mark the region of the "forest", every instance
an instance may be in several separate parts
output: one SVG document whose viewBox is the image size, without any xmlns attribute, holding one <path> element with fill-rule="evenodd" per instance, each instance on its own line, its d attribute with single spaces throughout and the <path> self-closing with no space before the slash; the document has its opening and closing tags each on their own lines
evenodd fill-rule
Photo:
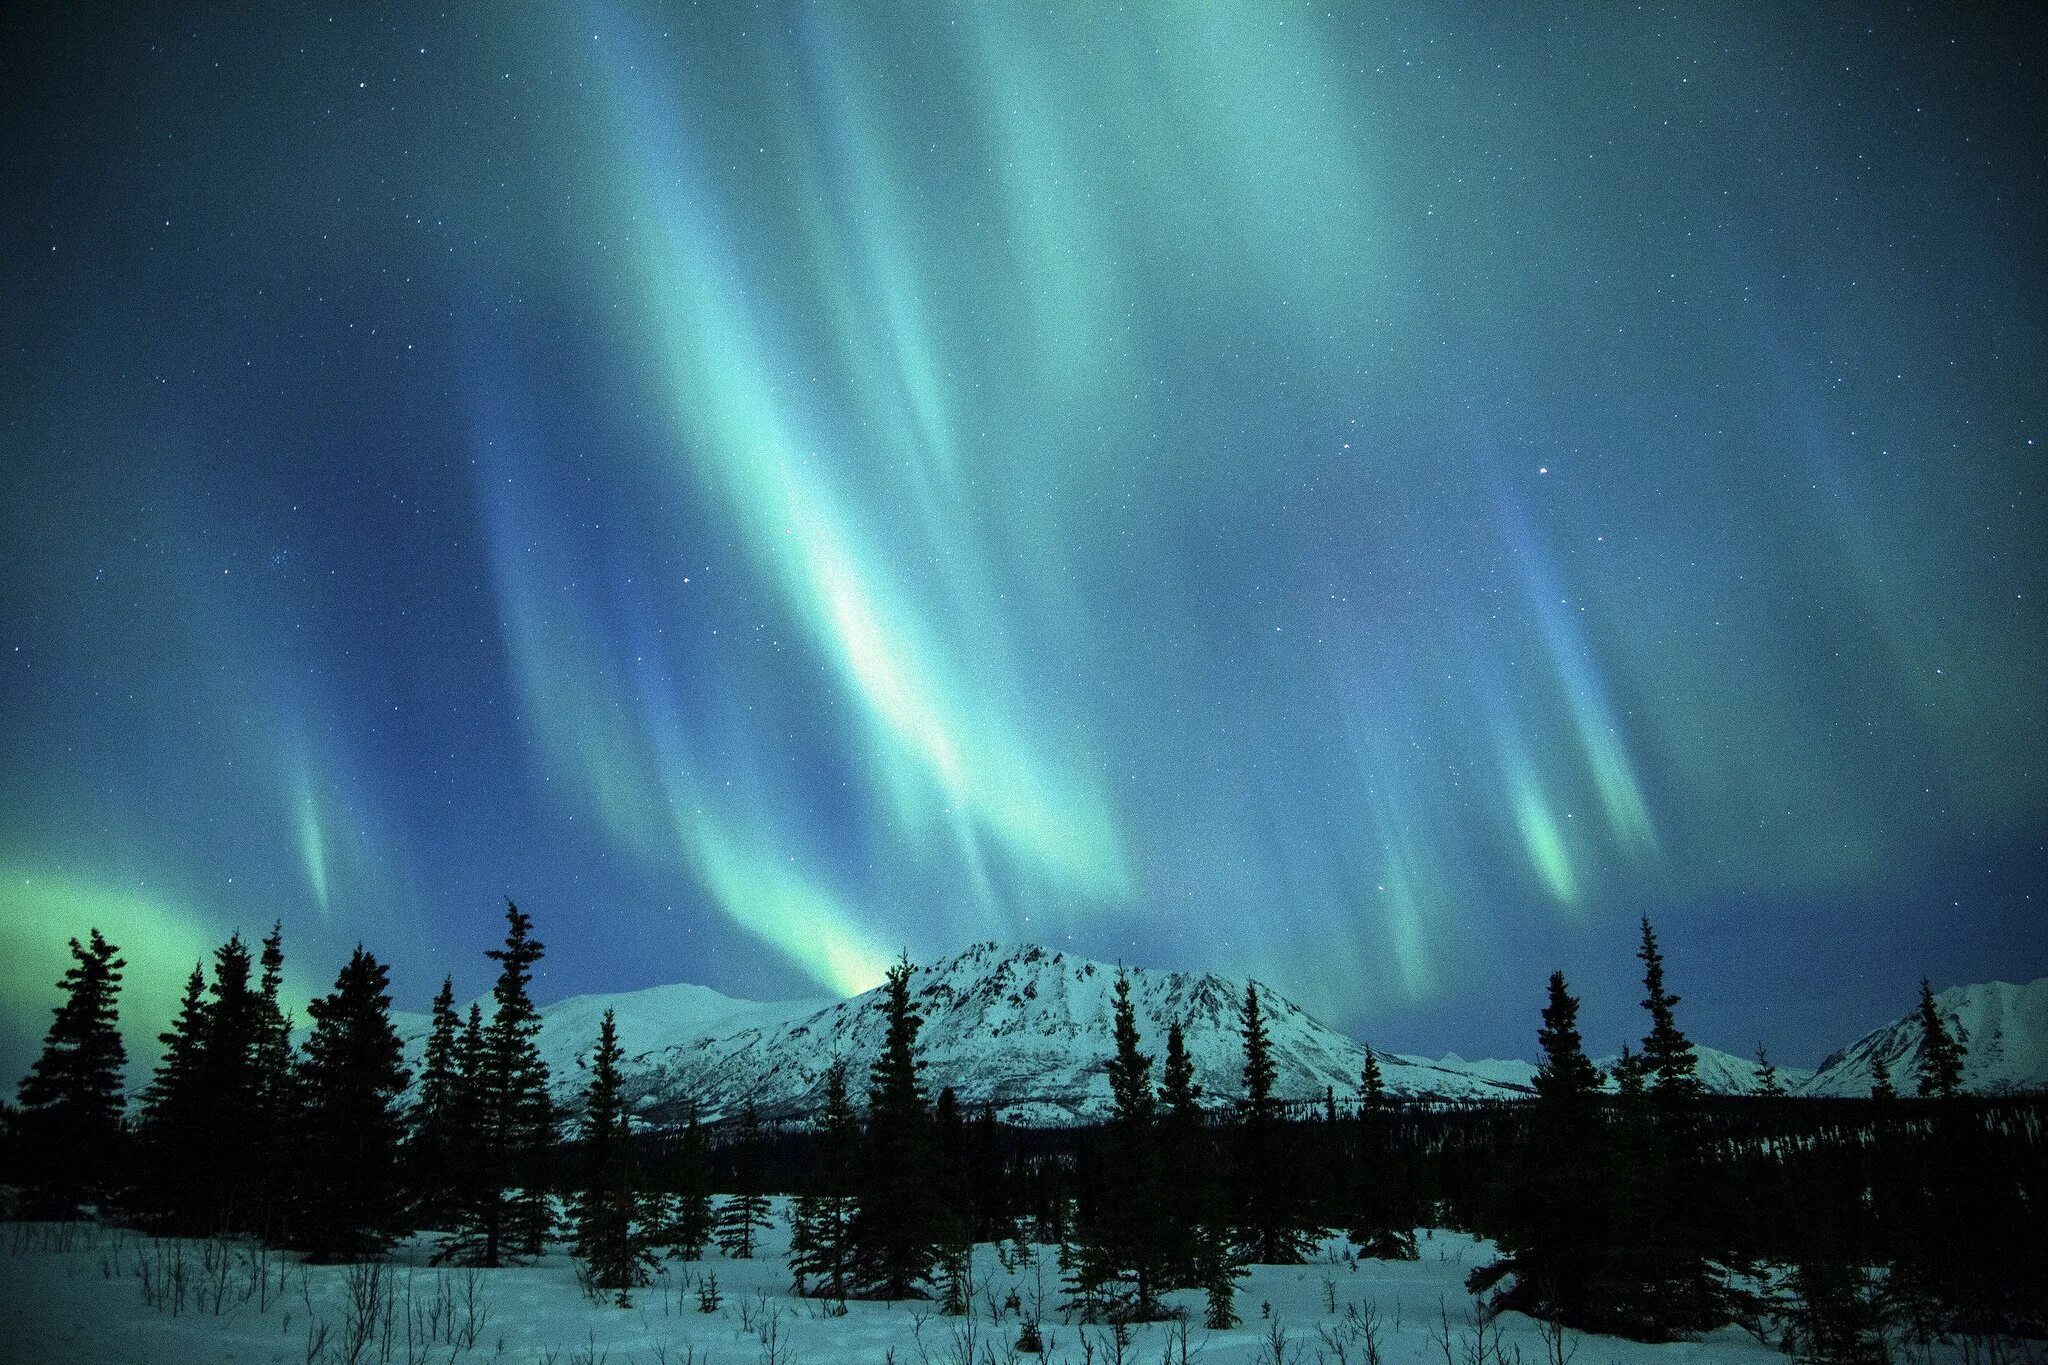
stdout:
<svg viewBox="0 0 2048 1365">
<path fill-rule="evenodd" d="M 391 1021 L 389 968 L 358 946 L 300 1029 L 281 1004 L 282 928 L 252 948 L 237 934 L 192 972 L 150 1084 L 129 1103 L 118 999 L 126 960 L 96 929 L 74 941 L 45 1044 L 0 1127 L 10 1217 L 39 1222 L 86 1220 L 159 1237 L 223 1239 L 320 1263 L 376 1264 L 404 1239 L 424 1237 L 436 1265 L 495 1270 L 568 1246 L 584 1295 L 627 1310 L 664 1266 L 763 1256 L 779 1209 L 791 1291 L 843 1314 L 848 1301 L 925 1299 L 940 1316 L 974 1312 L 976 1246 L 1057 1266 L 1057 1292 L 1015 1305 L 1011 1355 L 1041 1351 L 1053 1321 L 1108 1329 L 1189 1316 L 1167 1296 L 1196 1290 L 1206 1330 L 1240 1324 L 1239 1286 L 1251 1267 L 1309 1264 L 1341 1236 L 1346 1260 L 1412 1261 L 1434 1229 L 1470 1234 L 1494 1249 L 1465 1281 L 1478 1318 L 1513 1310 L 1562 1330 L 1650 1342 L 1686 1340 L 1733 1325 L 1806 1361 L 1918 1359 L 1944 1343 L 1970 1359 L 2034 1359 L 2048 1330 L 2047 1097 L 1968 1095 L 1961 1085 L 1964 1040 L 1950 1036 L 1923 983 L 1917 1074 L 1893 1077 L 1876 1063 L 1867 1099 L 1791 1098 L 1766 1066 L 1755 1095 L 1708 1095 L 1700 1085 L 1652 924 L 1641 922 L 1644 1038 L 1605 1076 L 1587 1059 L 1568 982 L 1554 973 L 1540 1011 L 1541 1064 L 1529 1100 L 1454 1103 L 1390 1098 L 1370 1051 L 1354 1094 L 1279 1096 L 1257 986 L 1242 997 L 1243 1099 L 1205 1104 L 1177 1024 L 1162 1041 L 1141 1037 L 1125 980 L 1115 986 L 1111 1119 L 1088 1127 L 1016 1128 L 924 1082 L 912 964 L 902 959 L 879 994 L 887 1041 L 865 1076 L 836 1060 L 817 1113 L 654 1126 L 635 1119 L 621 1093 L 622 1044 L 607 1013 L 576 1102 L 564 1103 L 538 1051 L 532 972 L 545 951 L 529 915 L 509 903 L 490 998 L 461 1011 L 444 981 L 416 1069 Z M 692 1281 L 713 1310 L 719 1283 L 709 1270 Z"/>
</svg>

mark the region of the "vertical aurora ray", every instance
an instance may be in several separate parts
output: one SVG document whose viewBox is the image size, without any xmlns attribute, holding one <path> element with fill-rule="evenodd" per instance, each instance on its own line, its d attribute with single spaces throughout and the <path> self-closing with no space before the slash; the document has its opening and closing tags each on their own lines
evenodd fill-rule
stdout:
<svg viewBox="0 0 2048 1365">
<path fill-rule="evenodd" d="M 293 806 L 297 835 L 297 845 L 309 888 L 317 905 L 324 915 L 330 903 L 327 868 L 327 850 L 321 810 L 307 778 L 302 772 L 293 786 Z"/>
<path fill-rule="evenodd" d="M 600 606 L 558 586 L 577 580 L 558 527 L 544 511 L 544 440 L 509 394 L 473 379 L 473 436 L 505 639 L 526 722 L 546 771 L 564 780 L 574 809 L 593 812 L 610 838 L 652 868 L 687 871 L 731 921 L 796 961 L 823 986 L 850 993 L 874 985 L 888 956 L 868 940 L 846 908 L 796 869 L 794 852 L 736 835 L 752 812 L 771 807 L 741 780 L 738 800 L 730 795 L 734 781 L 707 781 L 691 747 L 674 688 L 665 682 L 659 633 L 644 623 L 624 633 L 637 665 L 612 644 Z M 744 780 L 754 772 L 744 747 L 734 775 Z"/>
<path fill-rule="evenodd" d="M 1568 600 L 1520 517 L 1510 517 L 1508 543 L 1514 548 L 1520 563 L 1528 605 L 1539 626 L 1552 668 L 1569 710 L 1571 724 L 1612 834 L 1631 855 L 1648 856 L 1657 850 L 1655 830 L 1633 766 L 1622 743 L 1619 728 L 1591 653 L 1568 612 Z"/>
<path fill-rule="evenodd" d="M 1003 704 L 1014 685 L 985 671 L 1004 651 L 1000 637 L 968 615 L 951 620 L 946 634 L 891 567 L 916 559 L 935 566 L 973 557 L 971 547 L 897 525 L 885 549 L 878 523 L 853 513 L 834 471 L 861 468 L 887 488 L 899 463 L 887 451 L 867 452 L 843 434 L 825 437 L 774 377 L 793 369 L 770 338 L 760 293 L 749 289 L 729 232 L 706 213 L 711 193 L 686 153 L 664 146 L 682 118 L 645 82 L 616 62 L 611 73 L 628 111 L 622 137 L 639 148 L 637 163 L 622 176 L 635 220 L 654 225 L 641 250 L 636 301 L 648 314 L 670 392 L 687 473 L 726 503 L 756 557 L 872 723 L 873 767 L 896 824 L 914 832 L 945 812 L 959 812 L 953 841 L 966 864 L 974 865 L 983 834 L 999 842 L 1010 856 L 1076 896 L 1099 899 L 1125 891 L 1129 877 L 1109 806 L 1086 780 L 1048 765 Z M 889 381 L 864 394 L 869 409 L 895 413 L 895 429 L 920 433 L 944 468 L 945 420 L 917 395 L 930 391 L 929 344 L 910 321 L 913 290 L 902 266 L 870 240 L 828 256 L 878 266 L 874 293 L 903 303 L 876 322 L 882 354 L 849 333 L 841 343 L 869 358 L 855 373 Z M 970 580 L 948 586 L 940 573 L 941 601 L 986 600 Z M 967 528 L 957 522 L 936 529 L 957 537 Z M 880 185 L 864 185 L 862 195 L 885 194 Z"/>
</svg>

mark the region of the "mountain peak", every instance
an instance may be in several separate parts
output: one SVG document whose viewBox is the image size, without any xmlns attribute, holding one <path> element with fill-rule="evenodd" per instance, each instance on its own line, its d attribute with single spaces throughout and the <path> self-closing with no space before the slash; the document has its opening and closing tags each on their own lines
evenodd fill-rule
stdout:
<svg viewBox="0 0 2048 1365">
<path fill-rule="evenodd" d="M 1119 967 L 1041 944 L 983 941 L 914 968 L 911 991 L 925 1020 L 919 1036 L 930 1090 L 951 1086 L 966 1107 L 990 1106 L 1009 1122 L 1089 1123 L 1108 1114 L 1112 1102 L 1105 1068 L 1113 1052 L 1113 990 Z M 815 1107 L 832 1059 L 844 1057 L 861 1077 L 882 1045 L 881 987 L 846 1000 L 769 1005 L 733 1000 L 699 988 L 661 988 L 618 996 L 580 996 L 543 1010 L 543 1053 L 564 1085 L 580 1085 L 583 1059 L 604 1008 L 614 1008 L 629 1059 L 627 1089 L 639 1112 L 656 1121 L 677 1117 L 694 1101 L 709 1119 L 731 1114 L 750 1101 L 764 1116 L 804 1114 Z M 1144 1049 L 1159 1058 L 1171 1024 L 1180 1023 L 1203 1095 L 1213 1105 L 1229 1104 L 1241 1094 L 1242 1058 L 1237 1016 L 1244 984 L 1211 974 L 1126 967 Z M 1261 983 L 1282 1098 L 1306 1101 L 1355 1093 L 1366 1051 Z M 1466 1099 L 1514 1096 L 1519 1086 L 1436 1064 L 1382 1054 L 1387 1088 L 1396 1095 Z"/>
<path fill-rule="evenodd" d="M 882 1042 L 881 988 L 848 999 L 763 1002 L 734 999 L 702 986 L 681 983 L 632 992 L 571 997 L 542 1009 L 541 1046 L 565 1101 L 575 1101 L 603 1011 L 614 1010 L 626 1052 L 628 1093 L 645 1117 L 658 1121 L 679 1117 L 693 1101 L 712 1119 L 736 1113 L 749 1100 L 767 1117 L 808 1113 L 820 1099 L 825 1069 L 839 1056 L 852 1065 L 858 1090 Z M 1106 1066 L 1113 1053 L 1113 992 L 1118 966 L 1043 944 L 986 940 L 913 968 L 912 992 L 925 1019 L 920 1038 L 930 1090 L 951 1086 L 964 1106 L 990 1106 L 1010 1122 L 1052 1124 L 1096 1121 L 1111 1110 Z M 1242 1049 L 1237 1017 L 1247 981 L 1211 974 L 1126 966 L 1143 1049 L 1162 1058 L 1168 1027 L 1180 1023 L 1205 1101 L 1221 1107 L 1242 1095 Z M 1966 1043 L 1965 1084 L 1974 1091 L 1996 1093 L 2048 1085 L 2048 977 L 2023 985 L 1996 981 L 1952 988 L 1936 995 L 1937 1006 Z M 1355 1095 L 1368 1047 L 1329 1028 L 1264 982 L 1259 983 L 1283 1099 L 1302 1102 Z M 1374 1049 L 1390 1094 L 1459 1100 L 1526 1096 L 1535 1067 L 1523 1060 L 1422 1059 Z M 1780 1082 L 1796 1095 L 1867 1095 L 1871 1055 L 1882 1055 L 1901 1089 L 1910 1093 L 1919 1049 L 1918 1013 L 1907 1013 L 1830 1056 L 1816 1073 L 1780 1066 Z M 1757 1089 L 1757 1063 L 1700 1046 L 1700 1078 L 1711 1091 L 1746 1094 Z"/>
<path fill-rule="evenodd" d="M 2048 1087 L 2048 976 L 2022 985 L 1997 980 L 1949 988 L 1935 995 L 1936 1006 L 1951 1034 L 1965 1042 L 1963 1086 L 1974 1093 L 1999 1094 Z M 1864 1096 L 1871 1091 L 1871 1059 L 1882 1058 L 1901 1093 L 1914 1093 L 1921 1048 L 1921 1023 L 1916 1009 L 1873 1030 L 1824 1059 L 1816 1074 L 1797 1089 L 1807 1095 Z"/>
</svg>

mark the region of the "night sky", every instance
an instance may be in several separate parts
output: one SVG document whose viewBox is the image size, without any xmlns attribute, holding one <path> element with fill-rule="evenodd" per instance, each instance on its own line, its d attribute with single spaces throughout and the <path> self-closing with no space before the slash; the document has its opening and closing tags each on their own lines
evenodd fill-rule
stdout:
<svg viewBox="0 0 2048 1365">
<path fill-rule="evenodd" d="M 984 937 L 1262 978 L 1343 1029 L 1393 1049 L 1531 1056 L 1544 977 L 1569 972 L 1596 1052 L 1641 1034 L 1635 919 L 1655 917 L 1694 1038 L 1801 1063 L 1910 1006 L 1915 987 L 2048 973 L 2048 588 L 2041 38 L 1987 7 L 1671 6 L 1530 15 L 1510 5 L 960 5 L 281 7 L 173 19 L 158 5 L 14 12 L 0 33 L 0 1061 L 17 1076 L 47 1020 L 65 937 L 98 923 L 129 956 L 131 1047 L 141 1053 L 198 955 L 283 917 L 298 992 L 320 989 L 358 938 L 394 963 L 398 1003 L 420 1009 L 445 972 L 479 993 L 509 893 L 548 941 L 540 998 L 689 979 L 745 996 L 831 995 L 871 986 L 899 948 L 928 959 Z"/>
</svg>

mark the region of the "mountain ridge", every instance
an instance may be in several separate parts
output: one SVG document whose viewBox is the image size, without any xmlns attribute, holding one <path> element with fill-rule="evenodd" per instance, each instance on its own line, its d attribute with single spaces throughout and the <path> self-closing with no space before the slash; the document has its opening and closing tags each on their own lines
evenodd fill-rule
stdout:
<svg viewBox="0 0 2048 1365">
<path fill-rule="evenodd" d="M 694 1103 L 708 1122 L 734 1117 L 750 1102 L 764 1118 L 796 1117 L 816 1108 L 831 1059 L 847 1058 L 858 1094 L 881 1043 L 880 988 L 841 1000 L 749 1001 L 683 982 L 636 991 L 567 997 L 542 1008 L 539 1045 L 561 1099 L 573 1103 L 587 1076 L 587 1056 L 604 1009 L 615 1010 L 624 1047 L 627 1101 L 651 1123 L 679 1122 Z M 951 1085 L 964 1108 L 990 1107 L 1007 1122 L 1052 1125 L 1095 1122 L 1110 1110 L 1111 992 L 1119 967 L 1041 945 L 982 942 L 928 964 L 913 964 L 912 996 L 925 1020 L 920 1036 L 930 1091 Z M 1376 1049 L 1331 1029 L 1261 981 L 1260 990 L 1278 1073 L 1276 1094 L 1297 1103 L 1353 1098 L 1368 1049 L 1378 1058 L 1390 1095 L 1454 1102 L 1527 1097 L 1536 1067 L 1522 1059 L 1433 1059 Z M 1238 1099 L 1242 1063 L 1238 1019 L 1246 979 L 1156 968 L 1128 968 L 1143 1047 L 1159 1066 L 1169 1023 L 1180 1021 L 1205 1101 L 1218 1107 Z M 2025 986 L 1999 982 L 1956 987 L 1937 996 L 1937 1005 L 1967 1039 L 1965 1086 L 1982 1094 L 2048 1087 L 2048 977 Z M 1910 1013 L 1872 1030 L 1813 1069 L 1779 1065 L 1779 1082 L 1793 1095 L 1867 1095 L 1870 1052 L 1883 1054 L 1901 1091 L 1911 1094 L 1918 1017 Z M 1757 1062 L 1696 1043 L 1701 1080 L 1711 1093 L 1753 1093 L 1759 1084 Z M 414 1014 L 399 1024 L 415 1051 L 427 1020 Z"/>
</svg>

